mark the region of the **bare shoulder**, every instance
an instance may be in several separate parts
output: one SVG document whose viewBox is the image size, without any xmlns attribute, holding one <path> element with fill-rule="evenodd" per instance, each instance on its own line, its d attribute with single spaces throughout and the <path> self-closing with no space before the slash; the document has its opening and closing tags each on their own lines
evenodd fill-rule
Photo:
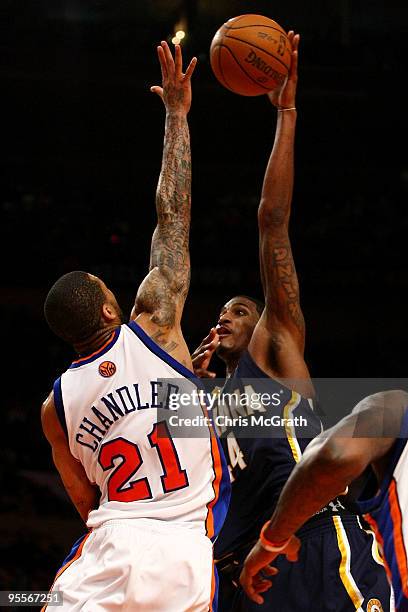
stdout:
<svg viewBox="0 0 408 612">
<path fill-rule="evenodd" d="M 397 390 L 389 390 L 375 393 L 366 397 L 357 404 L 353 409 L 353 413 L 359 413 L 366 410 L 370 410 L 374 412 L 379 412 L 384 413 L 385 410 L 398 411 L 401 415 L 408 406 L 408 393 L 403 390 L 399 389 Z"/>
<path fill-rule="evenodd" d="M 306 397 L 313 397 L 314 394 L 309 371 L 301 349 L 297 340 L 288 328 L 282 326 L 271 329 L 265 322 L 265 317 L 261 318 L 256 326 L 248 347 L 249 352 L 256 363 L 265 373 L 274 378 L 289 379 L 294 382 L 298 380 L 302 387 L 294 389 Z"/>
<path fill-rule="evenodd" d="M 352 414 L 357 417 L 357 425 L 360 431 L 366 427 L 370 429 L 370 433 L 380 436 L 391 437 L 397 437 L 400 431 L 402 420 L 408 408 L 408 393 L 400 389 L 383 391 L 367 396 L 354 407 Z"/>
<path fill-rule="evenodd" d="M 56 410 L 54 400 L 54 394 L 52 390 L 41 406 L 41 421 L 44 434 L 49 442 L 52 443 L 63 438 L 65 441 L 65 435 L 60 424 Z"/>
</svg>

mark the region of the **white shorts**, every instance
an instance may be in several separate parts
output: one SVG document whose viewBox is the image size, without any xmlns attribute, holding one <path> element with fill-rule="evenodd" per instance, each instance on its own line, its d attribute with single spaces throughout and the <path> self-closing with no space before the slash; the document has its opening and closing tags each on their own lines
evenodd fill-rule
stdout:
<svg viewBox="0 0 408 612">
<path fill-rule="evenodd" d="M 198 531 L 168 522 L 145 519 L 110 520 L 89 533 L 73 560 L 60 570 L 50 592 L 61 591 L 63 596 L 63 605 L 54 609 L 59 612 L 108 612 L 113 611 L 180 612 L 194 611 L 202 612 L 212 610 L 213 554 L 211 541 Z M 53 608 L 47 606 L 47 612 L 51 612 Z"/>
</svg>

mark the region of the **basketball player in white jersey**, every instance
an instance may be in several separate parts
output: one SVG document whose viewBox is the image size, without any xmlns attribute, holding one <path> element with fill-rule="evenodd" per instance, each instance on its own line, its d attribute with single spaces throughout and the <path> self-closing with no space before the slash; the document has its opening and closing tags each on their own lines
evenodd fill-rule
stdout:
<svg viewBox="0 0 408 612">
<path fill-rule="evenodd" d="M 286 555 L 289 560 L 296 561 L 300 540 L 293 535 L 303 524 L 331 499 L 338 495 L 370 465 L 375 476 L 373 488 L 368 486 L 357 503 L 362 514 L 373 530 L 384 557 L 384 564 L 395 594 L 395 606 L 398 612 L 408 612 L 408 567 L 407 562 L 408 528 L 408 394 L 404 391 L 387 391 L 364 398 L 355 408 L 352 413 L 311 442 L 283 489 L 271 520 L 265 524 L 258 541 L 247 557 L 240 580 L 249 597 L 258 603 L 262 603 L 261 593 L 269 589 L 271 583 L 265 575 L 272 576 L 277 572 L 269 564 L 280 554 Z M 369 610 L 382 611 L 379 602 Z"/>
<path fill-rule="evenodd" d="M 50 290 L 45 303 L 45 316 L 52 330 L 74 347 L 79 356 L 58 380 L 42 408 L 43 430 L 52 448 L 53 458 L 69 496 L 89 529 L 88 534 L 77 543 L 56 577 L 51 591 L 61 591 L 64 601 L 60 610 L 89 612 L 126 610 L 180 612 L 186 610 L 205 611 L 213 608 L 216 586 L 212 562 L 212 542 L 223 522 L 229 497 L 227 472 L 217 439 L 210 428 L 199 438 L 173 438 L 166 420 L 160 420 L 160 410 L 166 410 L 165 399 L 175 386 L 174 381 L 195 388 L 196 382 L 188 350 L 181 331 L 180 321 L 189 285 L 190 265 L 188 244 L 189 238 L 191 189 L 191 160 L 187 116 L 191 103 L 191 79 L 196 63 L 194 57 L 183 74 L 181 48 L 176 44 L 174 59 L 165 41 L 157 49 L 162 75 L 162 86 L 150 88 L 165 102 L 166 118 L 162 166 L 156 195 L 157 225 L 153 235 L 149 273 L 139 286 L 129 324 L 122 324 L 122 314 L 114 295 L 99 278 L 85 272 L 72 272 L 61 277 Z"/>
</svg>

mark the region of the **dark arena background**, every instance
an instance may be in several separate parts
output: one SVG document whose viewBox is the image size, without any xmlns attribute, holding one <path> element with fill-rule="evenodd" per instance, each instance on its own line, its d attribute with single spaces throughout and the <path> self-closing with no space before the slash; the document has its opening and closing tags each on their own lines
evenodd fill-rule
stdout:
<svg viewBox="0 0 408 612">
<path fill-rule="evenodd" d="M 0 472 L 0 589 L 47 589 L 62 559 L 84 527 L 59 484 L 40 425 L 40 406 L 56 377 L 68 366 L 73 356 L 69 348 L 53 337 L 43 320 L 42 305 L 49 286 L 63 273 L 78 268 L 96 273 L 114 290 L 125 312 L 130 312 L 136 289 L 147 269 L 155 214 L 155 189 L 160 169 L 165 109 L 148 87 L 161 82 L 155 44 L 182 29 L 187 33 L 182 43 L 185 60 L 195 54 L 200 60 L 193 78 L 193 102 L 190 117 L 193 162 L 192 283 L 184 314 L 184 332 L 193 349 L 216 320 L 219 308 L 228 297 L 238 292 L 260 297 L 256 214 L 264 170 L 273 142 L 276 113 L 265 96 L 245 99 L 222 88 L 211 73 L 208 53 L 213 34 L 226 19 L 245 13 L 258 13 L 273 18 L 285 28 L 301 32 L 296 153 L 296 172 L 291 234 L 307 327 L 307 358 L 313 377 L 407 377 L 407 302 L 408 168 L 406 138 L 406 39 L 408 31 L 408 8 L 402 0 L 295 0 L 277 3 L 261 0 L 1 0 L 0 71 L 2 86 L 0 225 L 1 275 L 2 360 Z"/>
</svg>

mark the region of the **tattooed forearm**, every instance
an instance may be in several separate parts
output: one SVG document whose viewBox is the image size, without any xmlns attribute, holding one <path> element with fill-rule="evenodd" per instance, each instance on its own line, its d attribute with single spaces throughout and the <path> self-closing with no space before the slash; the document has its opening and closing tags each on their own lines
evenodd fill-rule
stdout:
<svg viewBox="0 0 408 612">
<path fill-rule="evenodd" d="M 150 265 L 150 273 L 140 288 L 138 295 L 139 310 L 154 312 L 155 322 L 159 325 L 175 325 L 176 301 L 182 305 L 188 292 L 190 277 L 189 236 L 191 200 L 191 160 L 189 130 L 186 115 L 167 113 L 162 164 L 156 195 L 157 225 L 152 238 Z"/>
<path fill-rule="evenodd" d="M 166 122 L 162 166 L 157 189 L 156 204 L 159 224 L 166 213 L 182 213 L 189 218 L 190 195 L 191 189 L 191 159 L 189 131 L 186 114 L 166 114 Z"/>
<path fill-rule="evenodd" d="M 299 287 L 291 250 L 288 239 L 286 243 L 276 246 L 272 249 L 272 268 L 275 279 L 274 285 L 276 285 L 274 289 L 274 294 L 284 296 L 283 302 L 280 307 L 285 309 L 287 314 L 302 335 L 304 332 L 305 324 L 299 301 Z"/>
<path fill-rule="evenodd" d="M 173 292 L 186 295 L 188 290 L 190 269 L 189 254 L 189 238 L 191 199 L 191 160 L 189 130 L 186 115 L 170 115 L 166 116 L 166 126 L 162 166 L 156 196 L 156 205 L 158 221 L 157 227 L 154 233 L 152 242 L 150 268 L 158 267 L 169 283 Z"/>
</svg>

